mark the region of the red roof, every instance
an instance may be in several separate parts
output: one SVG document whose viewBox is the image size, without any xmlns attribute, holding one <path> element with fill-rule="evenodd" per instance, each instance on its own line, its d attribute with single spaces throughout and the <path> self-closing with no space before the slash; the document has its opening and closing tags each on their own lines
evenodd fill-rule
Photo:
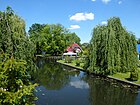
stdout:
<svg viewBox="0 0 140 105">
<path fill-rule="evenodd" d="M 82 48 L 76 43 L 75 43 L 73 44 L 72 45 L 68 47 L 66 51 L 69 52 L 74 52 L 74 48 L 77 47 L 80 49 Z"/>
<path fill-rule="evenodd" d="M 71 47 L 81 47 L 76 43 L 75 43 L 71 45 L 73 46 Z"/>
<path fill-rule="evenodd" d="M 67 50 L 67 52 L 73 52 L 73 51 L 72 47 L 68 47 Z"/>
</svg>

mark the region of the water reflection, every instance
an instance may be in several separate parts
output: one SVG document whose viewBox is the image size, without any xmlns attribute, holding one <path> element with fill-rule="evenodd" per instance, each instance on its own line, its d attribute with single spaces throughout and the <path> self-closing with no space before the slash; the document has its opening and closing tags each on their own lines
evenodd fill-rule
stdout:
<svg viewBox="0 0 140 105">
<path fill-rule="evenodd" d="M 79 80 L 77 81 L 72 81 L 70 82 L 70 86 L 74 86 L 75 88 L 84 89 L 88 89 L 89 87 L 88 83 L 84 82 L 84 81 Z"/>
<path fill-rule="evenodd" d="M 70 76 L 78 76 L 80 72 L 81 71 L 76 71 L 72 69 L 65 66 L 65 68 L 63 65 L 57 64 L 53 62 L 44 62 L 44 60 L 40 59 L 39 63 L 38 64 L 39 69 L 35 76 L 35 81 L 41 85 L 45 87 L 46 87 L 46 89 L 54 90 L 58 90 L 62 88 L 67 84 L 70 82 Z M 73 72 L 74 71 L 76 72 Z"/>
<path fill-rule="evenodd" d="M 90 95 L 89 99 L 91 103 L 91 105 L 140 105 L 140 102 L 139 104 L 135 104 L 137 96 L 137 94 L 132 92 L 131 90 L 127 88 L 123 88 L 122 86 L 118 84 L 114 85 L 112 85 L 112 83 L 107 81 L 95 78 L 88 77 L 87 79 L 86 77 L 86 79 L 88 83 L 90 88 L 89 91 Z"/>
<path fill-rule="evenodd" d="M 37 64 L 39 64 L 39 69 L 36 75 L 36 77 L 35 81 L 39 83 L 41 85 L 36 88 L 39 91 L 35 93 L 38 98 L 40 98 L 34 103 L 37 105 L 140 105 L 140 94 L 134 93 L 128 89 L 124 88 L 120 85 L 119 84 L 113 85 L 112 82 L 109 82 L 103 79 L 91 77 L 86 74 L 86 73 L 78 71 L 69 67 L 65 66 L 52 62 L 40 61 L 42 62 Z"/>
<path fill-rule="evenodd" d="M 138 95 L 136 101 L 136 105 L 140 105 L 140 90 L 139 88 Z"/>
<path fill-rule="evenodd" d="M 68 72 L 63 70 L 60 66 L 53 63 L 46 63 L 38 72 L 36 76 L 37 77 L 36 80 L 39 84 L 44 86 L 48 89 L 52 90 L 56 90 L 60 89 L 66 85 L 69 81 L 69 77 Z"/>
</svg>

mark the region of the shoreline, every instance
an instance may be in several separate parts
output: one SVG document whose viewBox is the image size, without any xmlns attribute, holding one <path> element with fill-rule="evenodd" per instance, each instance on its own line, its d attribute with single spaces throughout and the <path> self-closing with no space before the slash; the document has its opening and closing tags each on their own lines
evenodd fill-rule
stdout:
<svg viewBox="0 0 140 105">
<path fill-rule="evenodd" d="M 102 77 L 112 80 L 114 80 L 121 83 L 135 87 L 140 88 L 140 84 L 136 84 L 136 83 L 124 80 L 121 80 L 121 79 L 110 76 L 99 75 L 92 73 L 90 73 L 90 74 Z M 83 71 L 89 73 L 87 71 L 79 67 L 73 66 L 66 63 L 61 63 L 63 62 L 56 61 L 57 63 L 67 66 L 71 67 L 78 70 Z"/>
</svg>

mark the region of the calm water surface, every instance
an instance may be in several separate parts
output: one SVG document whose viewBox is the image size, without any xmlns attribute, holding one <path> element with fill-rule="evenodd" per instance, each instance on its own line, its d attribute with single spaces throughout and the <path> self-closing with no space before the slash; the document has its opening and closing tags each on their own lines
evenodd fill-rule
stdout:
<svg viewBox="0 0 140 105">
<path fill-rule="evenodd" d="M 78 70 L 74 69 L 52 62 L 47 62 L 44 60 L 40 60 L 37 64 L 39 68 L 39 69 L 36 75 L 36 79 L 35 81 L 41 85 L 36 88 L 37 92 L 35 92 L 35 94 L 38 98 L 38 100 L 34 103 L 37 105 L 140 105 L 140 90 L 133 90 L 128 88 L 124 88 L 121 84 L 115 83 L 110 82 L 106 80 L 100 78 L 88 76 L 87 74 L 81 71 L 76 71 Z"/>
</svg>

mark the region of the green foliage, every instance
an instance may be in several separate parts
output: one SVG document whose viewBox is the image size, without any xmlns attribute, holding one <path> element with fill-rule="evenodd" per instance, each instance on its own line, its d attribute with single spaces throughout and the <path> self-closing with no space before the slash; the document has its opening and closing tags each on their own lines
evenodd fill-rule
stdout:
<svg viewBox="0 0 140 105">
<path fill-rule="evenodd" d="M 88 57 L 86 57 L 84 62 L 83 69 L 88 70 L 89 70 L 90 64 L 90 58 Z"/>
<path fill-rule="evenodd" d="M 33 93 L 34 87 L 37 85 L 35 84 L 31 84 L 29 81 L 31 77 L 31 71 L 32 73 L 35 69 L 34 62 L 33 63 L 34 52 L 35 48 L 33 44 L 26 35 L 25 28 L 25 21 L 15 14 L 14 15 L 14 11 L 9 7 L 7 7 L 7 10 L 3 12 L 0 12 L 0 82 L 1 80 L 0 89 L 0 104 L 3 105 L 19 105 L 32 104 Z"/>
<path fill-rule="evenodd" d="M 89 53 L 89 50 L 90 46 L 89 48 L 90 44 L 88 43 L 84 43 L 81 45 L 82 51 L 80 54 L 81 54 L 81 57 L 87 57 Z"/>
<path fill-rule="evenodd" d="M 78 66 L 80 66 L 80 62 L 81 63 L 79 59 L 76 59 L 75 61 L 75 65 Z"/>
<path fill-rule="evenodd" d="M 90 62 L 89 66 L 88 68 L 89 68 L 91 72 L 102 74 L 112 74 L 117 72 L 121 72 L 136 71 L 137 69 L 138 59 L 137 55 L 136 40 L 134 35 L 132 34 L 134 33 L 127 32 L 125 28 L 122 27 L 121 23 L 119 18 L 115 17 L 108 20 L 108 25 L 106 26 L 100 26 L 100 25 L 95 27 L 92 34 L 93 34 L 92 38 L 90 42 L 91 46 L 90 45 L 89 55 L 90 53 L 89 60 L 86 62 Z M 87 66 L 85 67 L 87 68 Z"/>
<path fill-rule="evenodd" d="M 92 54 L 91 53 L 91 44 L 89 43 L 86 43 L 82 44 L 82 51 L 83 49 L 82 53 L 82 57 L 84 57 L 83 64 L 84 62 L 83 69 L 84 69 L 89 71 L 90 69 L 90 59 Z"/>
<path fill-rule="evenodd" d="M 74 43 L 76 43 L 80 45 L 80 38 L 74 33 L 66 33 L 65 38 L 66 43 L 66 47 L 72 45 Z"/>
<path fill-rule="evenodd" d="M 69 56 L 65 56 L 65 63 L 71 63 L 73 59 L 73 58 Z"/>
<path fill-rule="evenodd" d="M 29 33 L 31 41 L 36 45 L 36 54 L 42 54 L 43 52 L 47 54 L 56 55 L 62 54 L 66 48 L 67 47 L 72 43 L 76 42 L 79 43 L 80 43 L 80 39 L 75 33 L 71 33 L 60 24 L 50 24 L 52 25 L 47 24 L 43 25 L 39 24 L 33 24 L 30 28 Z"/>
<path fill-rule="evenodd" d="M 0 57 L 1 57 L 0 70 L 0 82 L 1 80 L 0 89 L 0 104 L 3 105 L 19 105 L 28 104 L 32 104 L 33 99 L 34 99 L 33 94 L 34 86 L 35 88 L 36 84 L 31 84 L 29 81 L 29 75 L 27 71 L 27 65 L 26 61 L 22 60 L 18 60 L 14 59 L 14 57 L 9 58 L 6 54 L 1 54 Z"/>
<path fill-rule="evenodd" d="M 33 24 L 30 28 L 28 32 L 30 36 L 31 41 L 35 44 L 36 50 L 36 52 L 34 53 L 41 54 L 41 46 L 40 48 L 41 44 L 40 46 L 41 42 L 42 41 L 43 41 L 40 34 L 42 30 L 45 26 L 46 25 L 43 25 L 35 23 L 36 24 Z"/>
<path fill-rule="evenodd" d="M 137 70 L 133 72 L 131 72 L 130 76 L 130 80 L 135 81 L 136 81 L 140 78 L 138 78 L 138 74 Z"/>
<path fill-rule="evenodd" d="M 49 54 L 56 55 L 61 54 L 64 50 L 65 46 L 64 35 L 63 33 L 64 29 L 62 25 L 58 24 L 56 25 L 46 25 L 42 31 L 41 34 L 44 39 L 45 40 L 41 43 L 43 43 L 42 50 Z"/>
<path fill-rule="evenodd" d="M 24 20 L 20 18 L 20 17 L 15 14 L 14 13 L 13 11 L 9 6 L 5 12 L 0 12 L 0 18 L 1 16 L 0 21 L 1 21 L 0 24 L 0 47 L 4 52 L 5 53 L 10 55 L 8 56 L 14 56 L 14 58 L 19 59 L 21 59 L 26 60 L 29 65 L 27 65 L 28 70 L 30 70 L 30 71 L 36 68 L 33 67 L 35 66 L 31 66 L 34 64 L 32 60 L 34 56 L 34 52 L 35 48 L 33 44 L 28 38 L 26 35 L 25 28 L 25 24 Z"/>
</svg>

